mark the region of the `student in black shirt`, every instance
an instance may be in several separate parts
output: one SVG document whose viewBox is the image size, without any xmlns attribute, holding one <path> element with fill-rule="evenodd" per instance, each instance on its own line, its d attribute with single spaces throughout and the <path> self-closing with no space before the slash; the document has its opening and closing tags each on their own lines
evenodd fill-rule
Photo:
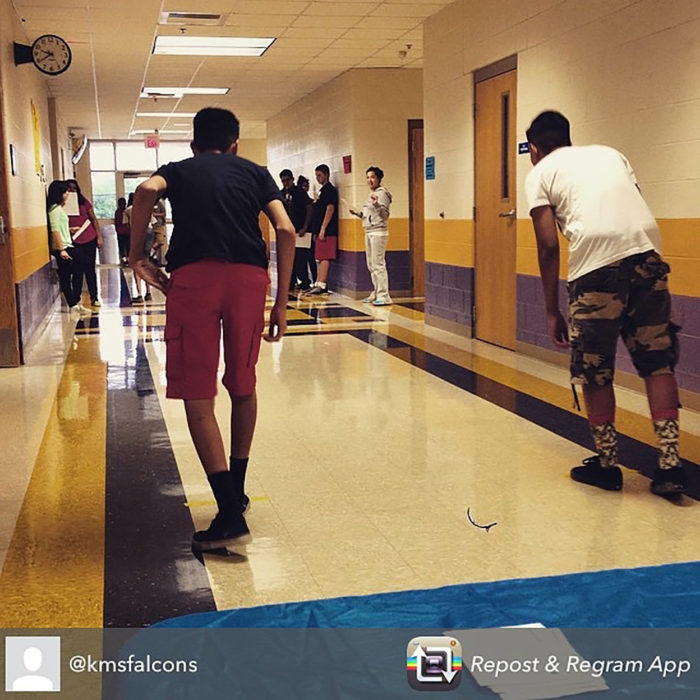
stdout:
<svg viewBox="0 0 700 700">
<path fill-rule="evenodd" d="M 259 212 L 264 209 L 276 230 L 278 286 L 265 340 L 278 342 L 286 328 L 286 303 L 294 251 L 294 228 L 280 200 L 276 184 L 266 169 L 237 156 L 239 121 L 228 110 L 209 108 L 201 110 L 194 119 L 193 158 L 163 166 L 136 190 L 132 220 L 131 267 L 167 295 L 165 339 L 167 351 L 166 358 L 167 397 L 183 399 L 190 433 L 220 510 L 207 530 L 195 532 L 192 543 L 200 549 L 211 549 L 251 539 L 244 515 L 250 501 L 244 492 L 244 479 L 257 416 L 255 368 L 264 324 L 264 311 L 268 282 L 266 247 L 258 223 Z M 167 195 L 171 203 L 174 224 L 168 256 L 170 279 L 143 254 L 146 231 L 156 199 Z M 228 461 L 214 410 L 222 328 L 225 362 L 223 383 L 232 398 L 231 456 Z"/>
<path fill-rule="evenodd" d="M 295 252 L 294 269 L 290 286 L 290 292 L 293 288 L 294 283 L 297 279 L 303 291 L 310 289 L 311 285 L 308 270 L 308 264 L 310 248 L 303 244 L 311 221 L 312 209 L 312 201 L 305 192 L 294 184 L 294 177 L 292 171 L 284 168 L 279 175 L 283 186 L 279 193 L 297 234 Z"/>
<path fill-rule="evenodd" d="M 329 168 L 325 163 L 316 167 L 315 172 L 316 180 L 321 186 L 320 194 L 318 200 L 314 203 L 312 217 L 312 231 L 314 235 L 315 253 L 318 264 L 318 279 L 313 287 L 307 294 L 312 295 L 319 295 L 328 293 L 327 284 L 331 263 L 337 256 L 338 220 L 338 204 L 339 200 L 337 189 L 329 182 L 330 172 Z"/>
</svg>

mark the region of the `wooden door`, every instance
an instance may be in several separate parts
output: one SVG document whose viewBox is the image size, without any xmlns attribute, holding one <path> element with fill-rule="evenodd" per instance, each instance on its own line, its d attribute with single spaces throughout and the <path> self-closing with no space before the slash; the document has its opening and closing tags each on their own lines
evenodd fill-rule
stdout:
<svg viewBox="0 0 700 700">
<path fill-rule="evenodd" d="M 516 100 L 517 70 L 513 70 L 475 84 L 475 98 L 475 336 L 479 339 L 510 349 L 515 349 L 516 331 L 516 184 L 515 176 L 516 150 Z"/>
<path fill-rule="evenodd" d="M 423 172 L 424 150 L 424 139 L 423 120 L 409 120 L 409 227 L 412 282 L 412 296 L 425 296 L 425 266 L 424 201 L 424 176 Z"/>
<path fill-rule="evenodd" d="M 15 289 L 15 274 L 14 257 L 12 247 L 13 243 L 10 232 L 11 224 L 9 206 L 9 189 L 10 165 L 9 146 L 5 140 L 5 133 L 3 119 L 4 108 L 2 94 L 0 94 L 0 367 L 17 367 L 21 362 L 18 317 Z M 48 260 L 48 242 L 46 254 Z"/>
</svg>

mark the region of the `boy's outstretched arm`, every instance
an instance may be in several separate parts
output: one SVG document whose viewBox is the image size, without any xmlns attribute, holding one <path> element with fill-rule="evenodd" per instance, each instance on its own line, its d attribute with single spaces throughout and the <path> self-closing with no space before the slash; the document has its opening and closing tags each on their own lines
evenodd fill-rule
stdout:
<svg viewBox="0 0 700 700">
<path fill-rule="evenodd" d="M 158 268 L 149 261 L 144 249 L 147 229 L 150 222 L 155 202 L 166 192 L 167 184 L 164 178 L 158 175 L 153 175 L 137 187 L 134 196 L 134 201 L 131 219 L 131 235 L 129 257 L 129 264 L 147 283 L 153 285 L 165 294 L 168 277 Z"/>
<path fill-rule="evenodd" d="M 276 199 L 269 202 L 265 207 L 265 211 L 275 229 L 276 237 L 277 267 L 277 289 L 276 300 L 271 311 L 268 333 L 263 336 L 266 341 L 273 342 L 280 340 L 286 330 L 286 311 L 295 251 L 295 229 L 281 201 Z"/>
<path fill-rule="evenodd" d="M 556 347 L 565 348 L 569 346 L 567 324 L 559 309 L 559 267 L 560 263 L 558 233 L 553 210 L 551 206 L 539 206 L 530 211 L 533 222 L 537 241 L 539 266 L 543 284 L 546 309 L 548 332 Z"/>
</svg>

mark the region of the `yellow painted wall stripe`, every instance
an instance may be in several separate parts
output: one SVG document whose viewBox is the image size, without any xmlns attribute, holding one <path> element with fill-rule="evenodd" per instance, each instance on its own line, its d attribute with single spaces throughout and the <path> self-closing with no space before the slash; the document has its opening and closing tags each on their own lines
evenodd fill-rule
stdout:
<svg viewBox="0 0 700 700">
<path fill-rule="evenodd" d="M 13 243 L 14 265 L 14 278 L 16 283 L 21 282 L 46 264 L 49 258 L 47 225 L 19 228 L 13 228 L 11 232 Z"/>
<path fill-rule="evenodd" d="M 425 219 L 425 262 L 439 263 L 465 267 L 474 267 L 474 224 L 473 220 L 433 219 Z"/>
<path fill-rule="evenodd" d="M 100 360 L 98 341 L 84 339 L 68 356 L 55 401 L 12 538 L 0 579 L 0 627 L 13 628 L 55 627 L 60 628 L 101 628 L 103 624 L 104 572 L 106 403 L 106 364 Z"/>
<path fill-rule="evenodd" d="M 339 219 L 339 249 L 348 252 L 365 252 L 365 233 L 360 219 L 354 217 L 350 219 Z M 409 240 L 409 218 L 391 217 L 389 221 L 389 238 L 387 246 L 387 251 L 408 251 L 410 247 Z"/>
<path fill-rule="evenodd" d="M 700 225 L 700 219 L 659 219 L 664 259 L 671 265 L 672 271 L 670 283 L 672 293 L 694 297 L 700 297 Z M 531 219 L 517 219 L 517 273 L 538 276 L 539 271 L 534 230 Z M 561 253 L 560 278 L 566 279 L 568 249 L 568 245 L 565 239 L 560 236 Z"/>
</svg>

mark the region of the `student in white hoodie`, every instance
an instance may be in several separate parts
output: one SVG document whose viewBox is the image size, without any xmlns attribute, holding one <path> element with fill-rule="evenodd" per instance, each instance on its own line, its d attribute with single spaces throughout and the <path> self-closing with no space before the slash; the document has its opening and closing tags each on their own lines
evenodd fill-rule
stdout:
<svg viewBox="0 0 700 700">
<path fill-rule="evenodd" d="M 370 188 L 370 193 L 360 212 L 350 209 L 351 214 L 361 218 L 365 231 L 366 257 L 373 287 L 371 294 L 362 301 L 376 306 L 389 305 L 393 303 L 389 294 L 389 284 L 385 258 L 385 254 L 388 237 L 388 222 L 392 197 L 391 193 L 381 185 L 384 175 L 383 171 L 378 166 L 370 166 L 366 171 L 367 182 Z"/>
</svg>

